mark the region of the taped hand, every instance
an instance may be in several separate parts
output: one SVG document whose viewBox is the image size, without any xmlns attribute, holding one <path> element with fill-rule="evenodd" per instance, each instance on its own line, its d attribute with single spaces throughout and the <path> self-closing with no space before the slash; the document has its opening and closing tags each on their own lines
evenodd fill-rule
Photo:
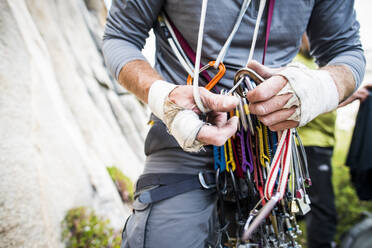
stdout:
<svg viewBox="0 0 372 248">
<path fill-rule="evenodd" d="M 207 120 L 208 124 L 199 119 L 200 111 L 195 104 L 192 86 L 178 86 L 162 81 L 155 81 L 150 89 L 148 100 L 149 106 L 153 113 L 165 123 L 171 135 L 173 135 L 181 147 L 186 151 L 193 152 L 197 152 L 201 149 L 203 145 L 214 145 L 221 146 L 236 132 L 238 124 L 238 118 L 234 117 L 228 120 L 226 112 L 233 110 L 238 105 L 239 101 L 236 97 L 214 94 L 205 89 L 200 86 L 200 95 L 203 105 L 210 110 L 207 115 Z"/>
<path fill-rule="evenodd" d="M 250 103 L 249 108 L 251 113 L 257 115 L 258 119 L 265 125 L 269 127 L 273 131 L 277 131 L 292 128 L 298 126 L 299 122 L 294 118 L 298 111 L 298 102 L 296 96 L 292 90 L 284 94 L 279 94 L 283 92 L 283 88 L 288 87 L 288 80 L 282 76 L 274 75 L 282 69 L 275 69 L 269 68 L 255 61 L 251 61 L 247 66 L 255 71 L 265 79 L 265 81 L 257 86 L 254 90 L 247 92 L 247 98 Z M 288 104 L 289 99 L 296 104 Z"/>
<path fill-rule="evenodd" d="M 247 66 L 254 70 L 266 80 L 251 91 L 247 93 L 247 98 L 250 103 L 250 110 L 252 114 L 256 114 L 259 120 L 273 131 L 278 131 L 305 125 L 320 114 L 325 113 L 337 108 L 338 102 L 338 94 L 336 86 L 328 71 L 322 70 L 311 70 L 302 65 L 297 63 L 291 64 L 284 68 L 272 69 L 262 65 L 255 61 L 251 61 Z"/>
</svg>

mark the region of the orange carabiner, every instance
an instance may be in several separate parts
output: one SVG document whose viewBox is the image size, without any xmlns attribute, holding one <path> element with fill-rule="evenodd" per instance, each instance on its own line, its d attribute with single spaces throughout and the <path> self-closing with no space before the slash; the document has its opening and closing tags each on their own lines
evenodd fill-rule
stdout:
<svg viewBox="0 0 372 248">
<path fill-rule="evenodd" d="M 226 69 L 223 63 L 220 63 L 218 67 L 219 69 L 218 73 L 212 78 L 212 80 L 204 87 L 208 90 L 211 90 L 220 80 L 224 75 L 226 71 Z M 203 66 L 200 70 L 200 72 L 207 70 L 209 68 L 214 66 L 216 61 L 210 61 L 207 65 Z M 187 85 L 192 85 L 193 81 L 193 77 L 192 79 L 191 75 L 188 75 L 187 81 Z"/>
</svg>

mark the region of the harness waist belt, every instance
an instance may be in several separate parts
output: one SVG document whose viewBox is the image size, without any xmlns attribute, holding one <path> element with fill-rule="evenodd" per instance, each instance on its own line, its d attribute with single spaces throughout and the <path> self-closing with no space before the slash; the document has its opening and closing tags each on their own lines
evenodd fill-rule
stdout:
<svg viewBox="0 0 372 248">
<path fill-rule="evenodd" d="M 138 180 L 136 184 L 136 190 L 135 197 L 138 197 L 139 201 L 144 204 L 157 202 L 163 200 L 170 198 L 174 196 L 194 190 L 199 189 L 214 189 L 216 180 L 215 177 L 215 172 L 200 172 L 196 175 L 185 174 L 167 173 L 145 174 L 141 176 Z M 145 189 L 156 186 L 157 187 L 147 190 Z"/>
</svg>

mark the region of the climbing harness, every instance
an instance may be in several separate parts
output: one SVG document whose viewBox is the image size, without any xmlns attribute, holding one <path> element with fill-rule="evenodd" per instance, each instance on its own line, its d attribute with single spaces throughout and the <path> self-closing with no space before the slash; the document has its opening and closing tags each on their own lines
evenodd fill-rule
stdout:
<svg viewBox="0 0 372 248">
<path fill-rule="evenodd" d="M 140 176 L 136 183 L 136 187 L 135 198 L 139 197 L 138 198 L 140 202 L 146 204 L 153 203 L 170 198 L 174 196 L 194 190 L 199 189 L 213 189 L 216 187 L 215 174 L 208 172 L 199 172 L 199 175 L 178 174 L 174 173 L 149 174 L 145 174 Z"/>
<path fill-rule="evenodd" d="M 310 210 L 310 201 L 305 189 L 311 185 L 304 148 L 295 128 L 277 132 L 271 131 L 257 119 L 255 115 L 250 114 L 246 94 L 265 80 L 253 70 L 245 66 L 236 72 L 234 79 L 234 86 L 228 91 L 222 89 L 217 91 L 215 86 L 224 75 L 226 69 L 223 63 L 224 58 L 232 41 L 249 6 L 251 0 L 244 0 L 241 9 L 230 34 L 221 49 L 215 61 L 211 61 L 205 65 L 201 65 L 201 53 L 204 29 L 208 0 L 203 0 L 202 5 L 196 52 L 195 54 L 166 14 L 162 13 L 158 19 L 159 24 L 175 55 L 188 74 L 187 83 L 193 85 L 194 100 L 202 113 L 208 112 L 201 102 L 199 92 L 199 73 L 208 83 L 204 86 L 209 90 L 214 90 L 221 94 L 234 95 L 240 98 L 240 102 L 235 110 L 228 113 L 229 117 L 235 116 L 239 117 L 239 127 L 237 133 L 223 145 L 213 147 L 215 173 L 207 172 L 201 172 L 197 175 L 169 174 L 149 174 L 141 176 L 137 183 L 136 196 L 143 203 L 151 203 L 166 199 L 182 193 L 197 189 L 216 190 L 218 197 L 219 228 L 216 243 L 210 245 L 217 248 L 230 247 L 300 247 L 296 240 L 301 231 L 297 225 L 295 216 L 299 214 L 304 215 Z M 254 52 L 261 20 L 267 0 L 261 0 L 259 6 L 258 13 L 247 63 L 252 59 Z M 268 0 L 266 33 L 262 64 L 264 63 L 268 42 L 275 0 Z M 212 79 L 206 71 L 210 68 L 218 69 L 217 73 Z"/>
</svg>

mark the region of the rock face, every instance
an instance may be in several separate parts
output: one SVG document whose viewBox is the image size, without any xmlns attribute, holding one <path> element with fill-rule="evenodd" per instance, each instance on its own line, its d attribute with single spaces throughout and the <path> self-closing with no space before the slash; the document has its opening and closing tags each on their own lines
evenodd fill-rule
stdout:
<svg viewBox="0 0 372 248">
<path fill-rule="evenodd" d="M 96 212 L 110 219 L 113 227 L 120 229 L 131 210 L 121 202 L 117 191 L 106 170 L 107 166 L 116 166 L 132 179 L 136 179 L 143 168 L 144 157 L 143 150 L 144 137 L 146 133 L 146 111 L 138 101 L 122 89 L 118 95 L 118 86 L 107 73 L 100 50 L 100 38 L 102 34 L 106 11 L 102 0 L 2 0 L 0 4 L 0 172 L 0 247 L 63 247 L 60 238 L 60 223 L 68 209 L 78 206 L 89 206 L 95 208 Z"/>
</svg>

